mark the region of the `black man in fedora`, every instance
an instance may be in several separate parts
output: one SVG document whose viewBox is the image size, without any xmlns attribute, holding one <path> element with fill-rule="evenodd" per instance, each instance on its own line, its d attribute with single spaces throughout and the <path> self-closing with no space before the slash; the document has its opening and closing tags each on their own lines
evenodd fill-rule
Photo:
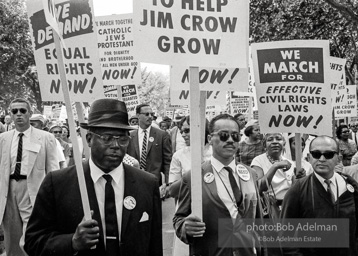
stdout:
<svg viewBox="0 0 358 256">
<path fill-rule="evenodd" d="M 129 131 L 133 129 L 128 123 L 128 116 L 126 107 L 123 102 L 113 99 L 99 99 L 92 103 L 87 124 L 82 123 L 81 127 L 88 130 L 86 138 L 91 151 L 90 158 L 83 163 L 84 174 L 87 187 L 90 206 L 92 212 L 92 220 L 84 220 L 84 216 L 76 170 L 74 166 L 61 170 L 46 177 L 40 188 L 33 212 L 29 222 L 25 237 L 25 249 L 29 256 L 54 255 L 64 256 L 81 255 L 88 255 L 153 256 L 162 255 L 162 223 L 160 202 L 157 179 L 152 175 L 122 163 L 129 141 Z"/>
</svg>

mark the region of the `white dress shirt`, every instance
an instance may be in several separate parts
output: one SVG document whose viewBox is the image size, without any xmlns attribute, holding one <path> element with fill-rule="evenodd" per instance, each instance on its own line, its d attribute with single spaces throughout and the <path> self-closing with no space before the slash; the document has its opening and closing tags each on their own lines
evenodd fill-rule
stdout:
<svg viewBox="0 0 358 256">
<path fill-rule="evenodd" d="M 138 140 L 139 144 L 140 156 L 142 155 L 143 137 L 144 139 L 144 129 L 143 129 L 139 127 L 138 130 Z M 146 129 L 147 131 L 147 143 L 146 147 L 148 150 L 148 145 L 149 137 L 151 126 L 150 126 Z"/>
<path fill-rule="evenodd" d="M 112 186 L 114 190 L 115 196 L 116 207 L 117 219 L 119 235 L 119 243 L 121 239 L 121 231 L 122 217 L 123 207 L 124 185 L 124 171 L 122 163 L 116 168 L 107 174 L 112 175 Z M 100 212 L 103 229 L 104 238 L 106 235 L 106 230 L 104 206 L 105 202 L 105 185 L 107 181 L 102 177 L 105 173 L 93 163 L 92 159 L 90 157 L 89 161 L 91 176 L 93 181 L 97 200 Z M 106 242 L 106 239 L 103 240 Z"/>
<path fill-rule="evenodd" d="M 26 176 L 28 172 L 27 168 L 29 159 L 29 151 L 25 149 L 30 149 L 30 143 L 31 131 L 32 127 L 30 126 L 27 130 L 23 132 L 22 143 L 22 158 L 21 165 L 20 174 Z M 12 175 L 15 171 L 16 161 L 18 148 L 19 136 L 20 132 L 16 130 L 15 129 L 11 144 L 11 173 Z"/>
<path fill-rule="evenodd" d="M 215 181 L 216 183 L 218 195 L 219 197 L 223 202 L 229 211 L 232 218 L 232 219 L 236 219 L 238 212 L 238 211 L 233 201 L 234 197 L 233 191 L 230 184 L 228 171 L 223 167 L 227 167 L 226 166 L 212 156 L 211 159 L 211 163 L 214 170 Z M 230 166 L 233 171 L 234 169 L 233 174 L 237 184 L 240 189 L 240 185 L 239 178 L 236 171 L 235 159 L 233 159 L 233 160 L 228 166 L 229 168 Z M 228 193 L 229 191 L 230 195 Z"/>
</svg>

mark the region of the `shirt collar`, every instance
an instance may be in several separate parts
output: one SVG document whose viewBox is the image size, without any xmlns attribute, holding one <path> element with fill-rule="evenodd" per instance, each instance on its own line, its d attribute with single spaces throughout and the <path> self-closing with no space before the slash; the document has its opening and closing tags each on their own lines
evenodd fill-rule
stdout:
<svg viewBox="0 0 358 256">
<path fill-rule="evenodd" d="M 150 130 L 151 126 L 150 126 L 146 129 L 142 129 L 142 128 L 139 127 L 140 133 L 142 133 L 143 135 L 144 131 L 145 130 L 147 130 L 147 134 L 151 133 L 150 132 Z"/>
<path fill-rule="evenodd" d="M 232 161 L 229 165 L 225 165 L 223 164 L 213 156 L 211 156 L 211 163 L 213 167 L 218 171 L 216 172 L 220 172 L 225 166 L 229 166 L 232 170 L 235 170 L 236 165 L 235 160 L 235 159 L 234 157 Z"/>
<path fill-rule="evenodd" d="M 89 162 L 91 178 L 95 184 L 103 175 L 107 174 L 112 176 L 112 178 L 117 185 L 122 178 L 123 180 L 124 172 L 123 165 L 122 163 L 116 168 L 110 172 L 109 173 L 105 173 L 97 166 L 94 163 L 90 156 Z"/>
<path fill-rule="evenodd" d="M 30 136 L 32 126 L 31 125 L 28 129 L 21 133 L 25 134 L 24 135 L 24 136 L 29 138 Z M 16 137 L 22 132 L 20 132 L 15 129 L 15 131 L 14 136 Z"/>
<path fill-rule="evenodd" d="M 323 181 L 327 180 L 325 179 L 321 176 L 315 172 L 314 173 L 314 174 L 320 182 L 322 185 L 326 185 L 324 187 L 328 185 Z M 336 175 L 338 175 L 334 172 L 333 176 L 329 179 L 331 181 L 331 185 L 333 184 L 335 187 L 336 181 Z"/>
</svg>

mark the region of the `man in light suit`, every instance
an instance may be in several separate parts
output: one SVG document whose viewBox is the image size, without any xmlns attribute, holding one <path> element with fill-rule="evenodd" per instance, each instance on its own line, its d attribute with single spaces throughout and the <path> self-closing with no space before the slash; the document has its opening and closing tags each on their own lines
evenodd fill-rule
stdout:
<svg viewBox="0 0 358 256">
<path fill-rule="evenodd" d="M 158 180 L 160 185 L 162 182 L 161 173 L 163 173 L 165 177 L 165 183 L 160 187 L 163 194 L 167 183 L 168 183 L 169 173 L 169 169 L 172 156 L 171 142 L 169 134 L 166 132 L 151 126 L 154 114 L 151 107 L 146 104 L 141 104 L 136 107 L 136 114 L 139 119 L 139 129 L 130 132 L 131 140 L 127 153 L 138 160 L 141 166 L 141 169 L 154 175 Z M 143 143 L 145 139 L 147 143 Z M 146 133 L 146 136 L 143 134 Z"/>
<path fill-rule="evenodd" d="M 27 101 L 19 98 L 12 101 L 10 105 L 11 116 L 15 124 L 15 129 L 1 134 L 0 137 L 0 221 L 3 225 L 5 242 L 5 248 L 7 256 L 18 255 L 25 255 L 21 248 L 23 244 L 23 235 L 34 204 L 39 187 L 46 174 L 59 168 L 56 152 L 56 144 L 54 136 L 46 132 L 31 127 L 29 120 L 32 114 L 31 107 Z"/>
<path fill-rule="evenodd" d="M 202 219 L 192 214 L 191 207 L 191 183 L 190 172 L 185 173 L 182 179 L 178 203 L 178 207 L 173 220 L 177 236 L 184 242 L 190 245 L 190 255 L 214 256 L 219 255 L 256 255 L 256 251 L 262 251 L 253 242 L 256 238 L 254 234 L 248 233 L 241 222 L 242 219 L 253 219 L 256 217 L 261 217 L 257 201 L 259 197 L 255 179 L 256 179 L 255 171 L 251 168 L 242 164 L 236 164 L 235 159 L 235 154 L 237 150 L 240 139 L 240 130 L 237 121 L 231 116 L 227 114 L 223 114 L 215 117 L 210 121 L 208 140 L 212 147 L 213 153 L 212 158 L 202 164 L 202 199 L 203 215 Z"/>
<path fill-rule="evenodd" d="M 13 129 L 14 129 L 14 124 L 13 126 L 12 120 L 10 115 L 6 115 L 4 119 L 5 125 L 4 123 L 4 127 L 5 131 L 9 131 Z"/>
<path fill-rule="evenodd" d="M 85 220 L 78 180 L 76 166 L 72 166 L 50 174 L 45 179 L 40 188 L 33 211 L 29 221 L 25 237 L 25 251 L 31 256 L 57 255 L 62 256 L 82 255 L 87 256 L 159 256 L 163 255 L 162 246 L 162 223 L 158 183 L 155 177 L 140 170 L 123 163 L 123 158 L 130 140 L 128 132 L 134 128 L 128 124 L 128 115 L 125 103 L 114 99 L 99 99 L 92 103 L 87 123 L 82 123 L 81 127 L 89 130 L 86 136 L 87 142 L 91 149 L 91 158 L 83 163 L 84 174 L 91 212 L 93 212 L 91 220 Z"/>
</svg>

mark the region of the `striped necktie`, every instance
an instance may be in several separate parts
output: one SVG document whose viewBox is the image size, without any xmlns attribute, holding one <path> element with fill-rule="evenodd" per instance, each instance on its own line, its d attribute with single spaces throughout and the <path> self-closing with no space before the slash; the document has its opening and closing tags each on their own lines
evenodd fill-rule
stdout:
<svg viewBox="0 0 358 256">
<path fill-rule="evenodd" d="M 142 170 L 146 170 L 146 166 L 147 150 L 147 130 L 143 130 L 144 134 L 142 147 L 142 151 L 140 161 L 140 167 Z"/>
<path fill-rule="evenodd" d="M 241 203 L 242 199 L 242 194 L 240 190 L 234 177 L 232 168 L 231 168 L 227 166 L 223 168 L 226 169 L 229 175 L 229 179 L 230 183 L 235 199 L 235 200 L 237 207 L 239 207 Z"/>
</svg>

